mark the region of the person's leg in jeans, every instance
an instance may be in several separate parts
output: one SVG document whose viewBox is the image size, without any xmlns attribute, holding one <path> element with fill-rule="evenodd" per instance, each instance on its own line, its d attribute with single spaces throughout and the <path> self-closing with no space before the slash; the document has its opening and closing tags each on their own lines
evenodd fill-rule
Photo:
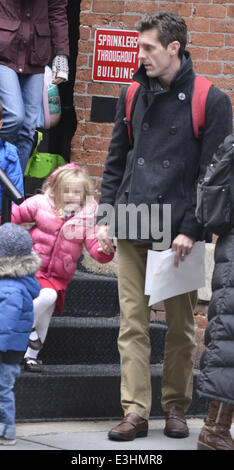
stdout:
<svg viewBox="0 0 234 470">
<path fill-rule="evenodd" d="M 18 74 L 12 69 L 0 64 L 0 101 L 3 107 L 3 119 L 4 123 L 0 135 L 9 137 L 14 144 L 18 147 L 20 161 L 23 173 L 25 169 L 32 149 L 33 139 L 42 102 L 43 87 L 44 81 L 44 74 Z"/>
<path fill-rule="evenodd" d="M 23 74 L 25 75 L 19 75 L 19 79 L 24 107 L 24 119 L 23 124 L 20 129 L 18 133 L 17 144 L 19 151 L 19 155 L 22 169 L 24 174 L 27 163 L 31 153 L 35 130 L 36 130 L 38 116 L 41 108 L 42 102 L 43 90 L 44 78 L 44 74 L 35 74 L 29 75 Z"/>
<path fill-rule="evenodd" d="M 24 118 L 24 106 L 21 89 L 17 73 L 12 69 L 4 65 L 0 65 L 0 102 L 3 108 L 3 126 L 0 132 L 0 136 L 9 137 L 12 142 L 17 145 L 18 134 L 19 130 L 23 124 Z"/>
<path fill-rule="evenodd" d="M 10 364 L 0 363 L 0 444 L 13 444 L 16 437 L 15 418 L 15 396 L 13 391 L 16 378 L 20 375 L 20 366 L 17 364 Z"/>
</svg>

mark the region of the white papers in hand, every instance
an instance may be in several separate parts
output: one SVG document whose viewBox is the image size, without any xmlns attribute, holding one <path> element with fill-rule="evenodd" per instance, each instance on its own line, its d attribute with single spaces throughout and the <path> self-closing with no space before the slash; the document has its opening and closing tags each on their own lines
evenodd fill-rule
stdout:
<svg viewBox="0 0 234 470">
<path fill-rule="evenodd" d="M 174 263 L 175 252 L 170 249 L 163 251 L 156 251 L 150 250 L 148 251 L 146 272 L 145 291 L 145 295 L 150 295 L 149 306 L 171 297 L 198 289 L 205 286 L 205 242 L 196 242 L 193 246 L 190 254 L 185 257 L 184 261 L 179 261 L 179 266 L 175 268 Z"/>
</svg>

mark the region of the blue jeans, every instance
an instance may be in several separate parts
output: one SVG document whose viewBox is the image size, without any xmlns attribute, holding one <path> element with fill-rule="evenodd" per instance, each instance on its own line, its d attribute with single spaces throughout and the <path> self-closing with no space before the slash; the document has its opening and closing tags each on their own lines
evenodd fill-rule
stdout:
<svg viewBox="0 0 234 470">
<path fill-rule="evenodd" d="M 0 102 L 3 107 L 3 126 L 0 132 L 0 136 L 8 136 L 14 144 L 18 147 L 21 166 L 24 173 L 32 149 L 33 139 L 42 102 L 44 78 L 44 74 L 18 74 L 12 69 L 4 65 L 0 65 Z"/>
<path fill-rule="evenodd" d="M 12 364 L 0 363 L 0 436 L 9 439 L 15 439 L 16 435 L 15 420 L 15 395 L 13 390 L 16 378 L 20 376 L 20 366 L 17 364 Z"/>
</svg>

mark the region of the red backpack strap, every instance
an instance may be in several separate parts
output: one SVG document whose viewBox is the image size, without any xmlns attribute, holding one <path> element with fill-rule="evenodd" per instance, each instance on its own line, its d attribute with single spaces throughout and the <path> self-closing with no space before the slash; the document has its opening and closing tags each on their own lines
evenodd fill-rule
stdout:
<svg viewBox="0 0 234 470">
<path fill-rule="evenodd" d="M 194 87 L 192 99 L 192 117 L 194 133 L 196 138 L 199 139 L 199 127 L 205 129 L 205 114 L 206 102 L 209 90 L 213 83 L 204 77 L 202 76 L 196 75 L 194 83 Z"/>
<path fill-rule="evenodd" d="M 133 142 L 132 143 L 131 123 L 131 112 L 133 99 L 137 90 L 140 85 L 140 83 L 133 81 L 129 86 L 126 93 L 125 102 L 125 109 L 126 115 L 125 122 L 127 126 L 129 140 L 131 147 Z"/>
</svg>

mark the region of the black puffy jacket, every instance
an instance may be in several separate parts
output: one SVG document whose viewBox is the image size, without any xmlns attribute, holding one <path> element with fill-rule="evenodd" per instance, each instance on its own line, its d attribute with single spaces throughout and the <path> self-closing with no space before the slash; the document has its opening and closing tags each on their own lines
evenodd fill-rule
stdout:
<svg viewBox="0 0 234 470">
<path fill-rule="evenodd" d="M 205 342 L 206 348 L 201 358 L 201 371 L 198 382 L 199 394 L 204 397 L 228 403 L 234 405 L 234 228 L 225 236 L 218 239 L 215 249 L 215 266 L 212 281 L 212 295 L 208 311 L 208 323 L 205 334 Z"/>
</svg>

